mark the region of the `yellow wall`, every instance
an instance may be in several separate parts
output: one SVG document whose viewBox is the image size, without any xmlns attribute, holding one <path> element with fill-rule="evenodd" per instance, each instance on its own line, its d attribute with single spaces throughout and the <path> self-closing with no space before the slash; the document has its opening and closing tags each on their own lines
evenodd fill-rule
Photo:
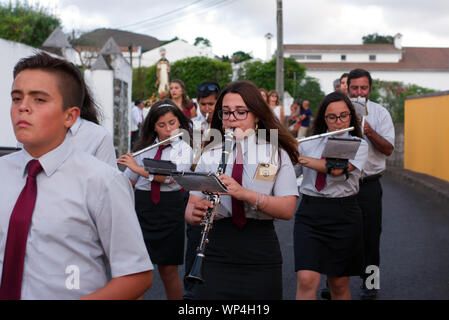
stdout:
<svg viewBox="0 0 449 320">
<path fill-rule="evenodd" d="M 408 99 L 405 101 L 404 126 L 404 168 L 410 170 L 430 175 L 444 180 L 449 181 L 449 94 L 436 96 Z"/>
</svg>

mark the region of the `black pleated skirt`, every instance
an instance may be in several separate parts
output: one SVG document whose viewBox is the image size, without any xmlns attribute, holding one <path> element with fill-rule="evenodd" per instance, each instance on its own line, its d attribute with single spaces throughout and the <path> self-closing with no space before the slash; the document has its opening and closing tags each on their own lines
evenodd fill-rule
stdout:
<svg viewBox="0 0 449 320">
<path fill-rule="evenodd" d="M 295 271 L 309 270 L 336 277 L 360 275 L 363 267 L 362 213 L 355 196 L 340 198 L 321 198 L 304 195 L 295 215 L 294 237 Z"/>
<path fill-rule="evenodd" d="M 162 265 L 182 265 L 184 253 L 185 225 L 184 215 L 186 205 L 184 193 L 180 191 L 170 192 L 161 192 L 161 197 L 160 201 L 156 206 L 151 200 L 151 191 L 135 190 L 135 206 L 139 222 L 142 229 L 144 240 L 149 254 L 153 264 Z"/>
<path fill-rule="evenodd" d="M 212 229 L 209 234 L 210 243 L 206 247 L 203 270 L 203 277 L 206 283 L 194 285 L 193 294 L 194 299 L 209 300 L 221 300 L 225 299 L 232 300 L 282 300 L 282 257 L 278 240 L 272 220 L 263 220 L 247 219 L 247 223 L 243 229 L 239 229 L 234 226 L 231 217 L 215 221 Z"/>
</svg>

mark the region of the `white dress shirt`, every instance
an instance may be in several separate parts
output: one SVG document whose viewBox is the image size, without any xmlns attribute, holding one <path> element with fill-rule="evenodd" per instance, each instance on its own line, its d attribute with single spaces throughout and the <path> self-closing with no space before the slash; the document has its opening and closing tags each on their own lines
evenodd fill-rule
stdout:
<svg viewBox="0 0 449 320">
<path fill-rule="evenodd" d="M 367 160 L 368 152 L 368 145 L 362 138 L 360 145 L 354 159 L 350 159 L 349 161 L 356 169 L 348 173 L 349 177 L 347 180 L 345 174 L 337 176 L 333 176 L 329 174 L 326 175 L 326 185 L 320 192 L 316 189 L 315 184 L 318 172 L 315 170 L 302 166 L 303 180 L 300 188 L 300 192 L 310 196 L 332 198 L 337 198 L 350 196 L 359 192 L 359 179 L 363 168 Z M 328 137 L 324 137 L 318 139 L 306 141 L 298 145 L 298 150 L 301 156 L 311 157 L 313 158 L 320 159 L 324 150 Z M 339 137 L 341 138 L 348 138 L 351 136 L 346 132 Z"/>
<path fill-rule="evenodd" d="M 196 117 L 192 119 L 193 127 L 194 130 L 202 131 L 202 130 L 204 131 L 209 129 L 209 124 L 207 121 L 206 117 L 200 112 L 199 111 Z"/>
<path fill-rule="evenodd" d="M 70 137 L 71 143 L 75 149 L 78 149 L 86 152 L 92 155 L 115 168 L 117 168 L 117 165 L 115 149 L 112 138 L 108 131 L 103 127 L 92 122 L 81 118 L 78 118 L 76 122 L 71 127 L 68 132 L 68 137 Z"/>
<path fill-rule="evenodd" d="M 122 173 L 94 157 L 84 152 L 74 151 L 68 137 L 60 146 L 39 158 L 44 171 L 37 175 L 37 196 L 31 224 L 28 235 L 22 286 L 22 299 L 78 299 L 99 289 L 107 284 L 107 264 L 113 278 L 152 270 L 153 266 L 147 252 L 134 207 L 134 197 L 130 183 Z M 10 215 L 27 178 L 26 165 L 32 158 L 25 149 L 0 158 L 0 174 L 2 178 L 0 187 L 0 279 L 3 266 L 3 262 Z"/>
<path fill-rule="evenodd" d="M 143 124 L 144 118 L 144 114 L 143 109 L 142 109 L 137 106 L 133 106 L 132 111 L 132 120 L 131 131 L 135 131 L 139 129 L 139 125 Z"/>
<path fill-rule="evenodd" d="M 372 129 L 376 131 L 379 135 L 385 139 L 394 147 L 395 135 L 394 125 L 390 114 L 386 108 L 379 104 L 369 101 L 367 102 L 368 114 L 365 119 L 370 125 Z M 386 169 L 386 160 L 387 156 L 376 149 L 369 139 L 365 136 L 363 137 L 368 144 L 369 148 L 368 158 L 362 173 L 362 177 L 364 177 L 380 173 Z"/>
<path fill-rule="evenodd" d="M 162 151 L 161 160 L 167 160 L 173 162 L 177 167 L 177 171 L 189 172 L 193 160 L 192 149 L 188 143 L 187 143 L 180 138 L 169 144 L 171 145 Z M 149 178 L 145 178 L 127 168 L 125 171 L 125 175 L 131 180 L 136 181 L 135 188 L 144 191 L 151 191 L 151 182 L 154 178 L 154 175 L 150 174 Z M 143 159 L 148 158 L 154 159 L 157 153 L 158 147 L 156 147 L 139 155 L 134 158 L 139 166 L 144 166 Z M 181 189 L 180 185 L 175 182 L 170 184 L 166 183 L 161 183 L 160 187 L 160 191 L 163 192 L 177 191 Z M 160 142 L 157 138 L 155 142 L 156 143 Z"/>
<path fill-rule="evenodd" d="M 259 141 L 254 134 L 242 141 L 243 164 L 242 185 L 244 188 L 272 196 L 299 196 L 298 192 L 295 173 L 292 163 L 286 151 L 282 149 L 278 149 L 264 141 Z M 222 158 L 222 145 L 217 145 L 209 151 L 205 152 L 201 157 L 197 166 L 194 172 L 216 173 Z M 278 167 L 278 171 L 273 181 L 263 181 L 256 179 L 256 174 L 258 166 L 263 163 L 266 164 L 272 164 Z M 215 208 L 219 218 L 228 217 L 232 216 L 232 196 L 220 195 L 220 204 Z M 256 211 L 246 202 L 244 202 L 246 217 L 264 220 L 270 220 L 274 218 L 260 211 Z M 230 154 L 227 163 L 225 174 L 231 177 L 235 155 L 235 142 L 233 147 L 234 153 Z M 203 193 L 196 191 L 192 191 L 189 193 L 201 197 L 206 197 Z"/>
</svg>

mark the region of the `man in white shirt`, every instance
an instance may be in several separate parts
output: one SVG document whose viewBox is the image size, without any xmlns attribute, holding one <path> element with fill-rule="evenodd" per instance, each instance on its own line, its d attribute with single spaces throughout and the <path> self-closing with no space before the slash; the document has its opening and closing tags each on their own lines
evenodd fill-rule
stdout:
<svg viewBox="0 0 449 320">
<path fill-rule="evenodd" d="M 135 142 L 139 137 L 140 132 L 140 128 L 142 127 L 144 120 L 145 119 L 143 110 L 144 108 L 144 104 L 141 100 L 136 100 L 135 103 L 134 107 L 132 109 L 132 114 L 131 135 L 131 150 L 133 147 Z"/>
<path fill-rule="evenodd" d="M 394 150 L 395 131 L 391 116 L 388 111 L 381 105 L 369 100 L 372 84 L 372 78 L 368 71 L 361 69 L 354 69 L 349 74 L 347 82 L 349 94 L 351 98 L 362 97 L 366 98 L 368 114 L 365 118 L 363 128 L 364 139 L 368 143 L 369 149 L 368 158 L 362 173 L 360 181 L 360 190 L 358 196 L 358 201 L 363 213 L 364 226 L 363 230 L 364 238 L 365 274 L 361 275 L 363 282 L 361 296 L 362 299 L 372 299 L 376 297 L 379 288 L 378 277 L 370 282 L 373 271 L 379 268 L 380 256 L 379 252 L 382 216 L 382 188 L 379 180 L 386 167 L 386 158 L 391 155 Z"/>
</svg>

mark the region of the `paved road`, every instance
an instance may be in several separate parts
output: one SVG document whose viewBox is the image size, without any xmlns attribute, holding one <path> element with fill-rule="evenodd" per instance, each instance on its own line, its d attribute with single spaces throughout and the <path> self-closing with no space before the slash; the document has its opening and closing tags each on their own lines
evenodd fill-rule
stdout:
<svg viewBox="0 0 449 320">
<path fill-rule="evenodd" d="M 426 198 L 420 193 L 411 187 L 390 177 L 382 177 L 383 195 L 383 230 L 381 242 L 380 290 L 379 299 L 392 300 L 415 299 L 420 300 L 449 299 L 449 208 Z M 293 250 L 293 226 L 294 220 L 286 221 L 277 221 L 276 226 L 283 253 L 284 262 L 283 271 L 284 299 L 291 300 L 295 299 L 296 283 L 296 275 L 294 271 Z M 159 275 L 155 271 L 153 287 L 145 294 L 145 299 L 165 299 L 165 295 Z M 351 288 L 353 299 L 359 299 L 360 279 L 354 276 L 351 280 Z M 179 274 L 183 274 L 182 267 Z"/>
</svg>

